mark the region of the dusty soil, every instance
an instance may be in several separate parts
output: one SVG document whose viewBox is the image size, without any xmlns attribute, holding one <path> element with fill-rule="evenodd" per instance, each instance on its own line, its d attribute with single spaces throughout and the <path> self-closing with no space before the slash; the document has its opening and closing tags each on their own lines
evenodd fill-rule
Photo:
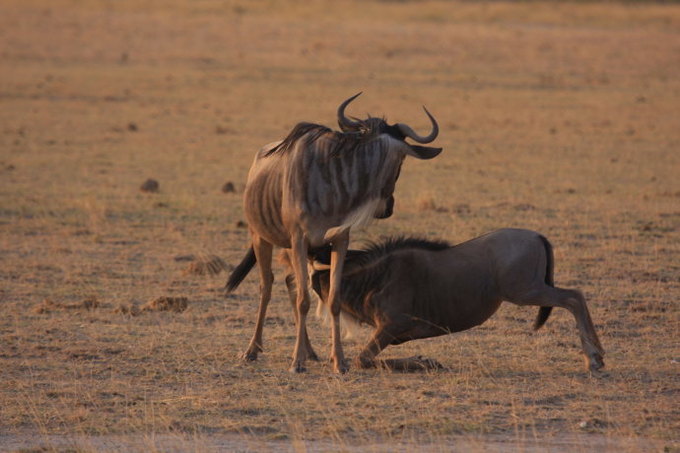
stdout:
<svg viewBox="0 0 680 453">
<path fill-rule="evenodd" d="M 289 452 L 307 451 L 320 453 L 341 451 L 351 453 L 383 453 L 417 451 L 425 453 L 464 453 L 468 452 L 529 453 L 570 453 L 582 451 L 621 452 L 662 451 L 664 442 L 638 438 L 615 438 L 599 435 L 562 435 L 543 438 L 518 438 L 512 435 L 457 436 L 441 439 L 436 443 L 428 443 L 390 440 L 382 444 L 378 439 L 354 444 L 329 440 L 298 440 L 294 441 L 270 440 L 250 435 L 235 435 L 185 436 L 178 434 L 79 436 L 65 436 L 45 435 L 37 437 L 33 435 L 0 436 L 4 448 L 8 450 L 35 451 L 48 451 L 52 449 L 68 451 L 129 452 L 161 451 L 168 452 L 201 451 L 222 451 L 259 452 L 266 451 Z"/>
<path fill-rule="evenodd" d="M 180 439 L 204 451 L 228 438 L 294 450 L 362 446 L 427 444 L 446 451 L 452 439 L 481 439 L 485 449 L 498 440 L 523 449 L 576 438 L 584 451 L 600 441 L 622 451 L 677 448 L 680 429 L 679 393 L 680 205 L 680 78 L 680 6 L 674 3 L 382 1 L 310 2 L 171 1 L 156 3 L 52 0 L 29 0 L 0 6 L 0 441 L 12 447 L 105 450 L 102 438 L 133 444 L 140 439 Z M 249 241 L 240 203 L 245 177 L 256 149 L 284 136 L 298 120 L 334 125 L 338 103 L 363 89 L 350 114 L 370 113 L 427 129 L 422 103 L 440 120 L 442 154 L 430 162 L 406 161 L 397 187 L 395 215 L 354 234 L 354 243 L 396 234 L 412 234 L 458 242 L 499 227 L 525 227 L 543 232 L 555 245 L 557 285 L 583 290 L 606 352 L 607 377 L 594 379 L 584 371 L 572 316 L 557 309 L 542 331 L 531 333 L 534 310 L 505 306 L 489 322 L 469 332 L 387 348 L 385 357 L 423 355 L 439 360 L 448 370 L 410 374 L 355 370 L 336 377 L 324 359 L 302 376 L 287 373 L 295 328 L 279 269 L 265 333 L 265 352 L 256 364 L 239 360 L 253 330 L 258 294 L 258 278 L 251 274 L 234 295 L 222 295 L 227 272 L 244 254 Z M 329 329 L 313 320 L 310 330 L 317 351 L 327 358 Z M 368 331 L 344 342 L 348 357 L 355 356 Z M 139 190 L 148 178 L 158 182 L 157 191 Z M 39 443 L 21 443 L 32 435 Z"/>
</svg>

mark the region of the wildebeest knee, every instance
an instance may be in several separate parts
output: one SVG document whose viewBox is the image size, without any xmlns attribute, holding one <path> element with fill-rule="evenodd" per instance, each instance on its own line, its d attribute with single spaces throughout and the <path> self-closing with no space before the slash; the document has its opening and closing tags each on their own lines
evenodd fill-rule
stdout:
<svg viewBox="0 0 680 453">
<path fill-rule="evenodd" d="M 299 295 L 297 301 L 298 310 L 300 314 L 305 315 L 308 313 L 310 307 L 310 303 L 308 297 L 304 296 L 303 295 L 301 299 Z"/>
</svg>

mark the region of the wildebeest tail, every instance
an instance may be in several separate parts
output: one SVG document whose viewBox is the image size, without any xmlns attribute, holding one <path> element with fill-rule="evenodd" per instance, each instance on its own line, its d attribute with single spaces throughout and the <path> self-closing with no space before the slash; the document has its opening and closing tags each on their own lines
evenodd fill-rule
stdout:
<svg viewBox="0 0 680 453">
<path fill-rule="evenodd" d="M 242 281 L 256 264 L 256 258 L 253 247 L 251 246 L 245 256 L 232 272 L 225 286 L 228 293 L 237 288 Z"/>
<path fill-rule="evenodd" d="M 554 272 L 554 257 L 552 245 L 550 243 L 544 236 L 540 235 L 539 236 L 544 245 L 547 261 L 545 279 L 545 283 L 550 286 L 554 286 L 554 280 L 553 276 Z M 541 306 L 539 310 L 533 326 L 533 330 L 537 330 L 543 326 L 549 317 L 553 307 L 549 306 Z"/>
</svg>

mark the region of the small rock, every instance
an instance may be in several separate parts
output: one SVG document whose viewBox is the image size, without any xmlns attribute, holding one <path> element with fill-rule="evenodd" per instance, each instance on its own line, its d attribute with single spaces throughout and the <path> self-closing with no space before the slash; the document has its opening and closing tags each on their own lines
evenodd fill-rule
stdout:
<svg viewBox="0 0 680 453">
<path fill-rule="evenodd" d="M 140 190 L 144 192 L 150 192 L 154 193 L 159 191 L 159 185 L 158 181 L 155 180 L 150 178 L 151 179 L 147 179 L 140 187 Z"/>
<path fill-rule="evenodd" d="M 609 424 L 605 421 L 597 418 L 593 418 L 581 421 L 578 425 L 579 428 L 585 430 L 589 430 L 606 428 Z"/>
<path fill-rule="evenodd" d="M 136 123 L 132 122 L 130 122 L 127 127 L 128 131 L 135 132 L 139 131 L 138 130 L 138 127 Z"/>
<path fill-rule="evenodd" d="M 528 203 L 521 203 L 514 206 L 514 209 L 518 211 L 531 211 L 536 209 L 535 206 L 532 205 Z"/>
<path fill-rule="evenodd" d="M 225 193 L 234 193 L 235 191 L 235 187 L 233 183 L 231 182 L 226 182 L 222 187 L 222 192 Z"/>
</svg>

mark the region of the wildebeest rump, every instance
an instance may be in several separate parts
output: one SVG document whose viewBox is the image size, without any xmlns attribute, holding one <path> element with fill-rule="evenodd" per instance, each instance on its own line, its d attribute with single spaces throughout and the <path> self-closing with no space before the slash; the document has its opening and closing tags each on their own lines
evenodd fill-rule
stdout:
<svg viewBox="0 0 680 453">
<path fill-rule="evenodd" d="M 374 326 L 375 332 L 356 360 L 357 365 L 365 368 L 379 365 L 405 370 L 438 367 L 437 361 L 416 358 L 379 361 L 375 358 L 385 347 L 416 339 L 432 337 L 465 330 L 481 324 L 495 313 L 503 301 L 540 307 L 533 329 L 539 329 L 548 318 L 553 306 L 568 309 L 575 318 L 588 368 L 594 372 L 605 366 L 602 357 L 604 352 L 596 333 L 583 295 L 578 290 L 557 288 L 553 283 L 553 254 L 551 244 L 539 233 L 521 229 L 502 229 L 454 246 L 447 243 L 405 238 L 395 239 L 361 250 L 350 250 L 345 265 L 339 297 L 342 311 L 357 321 Z M 312 277 L 313 288 L 325 303 L 328 297 L 329 275 L 327 270 L 315 271 Z M 319 257 L 320 262 L 328 258 Z"/>
<path fill-rule="evenodd" d="M 258 152 L 249 172 L 244 195 L 244 209 L 252 239 L 251 248 L 229 278 L 226 289 L 233 290 L 257 262 L 261 278 L 261 296 L 255 333 L 244 356 L 247 360 L 255 360 L 262 349 L 262 330 L 272 284 L 271 262 L 273 245 L 290 249 L 292 267 L 297 281 L 296 302 L 297 337 L 291 370 L 303 372 L 305 360 L 313 354 L 306 332 L 306 317 L 309 307 L 309 296 L 307 290 L 307 260 L 309 251 L 327 244 L 331 244 L 329 304 L 333 316 L 331 357 L 336 371 L 343 372 L 347 369 L 340 341 L 339 320 L 340 307 L 334 297 L 339 286 L 351 228 L 366 223 L 370 218 L 390 216 L 394 202 L 393 193 L 403 160 L 408 155 L 428 160 L 439 154 L 441 149 L 408 144 L 406 137 L 422 144 L 430 143 L 438 136 L 438 126 L 434 118 L 425 110 L 432 123 L 432 133 L 424 137 L 417 135 L 409 126 L 399 123 L 390 126 L 384 119 L 370 117 L 364 120 L 348 119 L 343 110 L 358 94 L 343 102 L 338 109 L 338 120 L 342 133 L 323 126 L 307 123 L 298 123 L 283 141 L 267 145 Z"/>
</svg>

